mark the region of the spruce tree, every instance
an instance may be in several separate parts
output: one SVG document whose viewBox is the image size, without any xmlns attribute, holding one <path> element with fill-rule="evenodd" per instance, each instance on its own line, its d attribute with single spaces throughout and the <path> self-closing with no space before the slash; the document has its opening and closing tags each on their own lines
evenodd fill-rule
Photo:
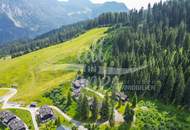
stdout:
<svg viewBox="0 0 190 130">
<path fill-rule="evenodd" d="M 190 35 L 188 33 L 185 38 L 184 44 L 184 48 L 186 51 L 190 51 Z"/>
<path fill-rule="evenodd" d="M 129 123 L 133 121 L 134 111 L 129 105 L 128 102 L 125 109 L 124 118 L 124 120 L 128 123 Z"/>
<path fill-rule="evenodd" d="M 120 88 L 119 83 L 119 79 L 116 75 L 113 79 L 112 84 L 112 99 L 115 99 L 116 97 L 116 93 L 120 91 L 120 90 L 119 86 Z"/>
<path fill-rule="evenodd" d="M 185 87 L 185 83 L 183 71 L 181 66 L 180 66 L 177 74 L 176 83 L 175 96 L 174 100 L 175 98 L 175 103 L 178 104 L 180 104 L 182 101 L 184 93 Z"/>
<path fill-rule="evenodd" d="M 82 118 L 83 114 L 82 116 L 83 104 L 82 106 L 83 101 L 83 97 L 82 93 L 79 97 L 77 105 L 78 115 L 80 118 L 81 120 Z"/>
<path fill-rule="evenodd" d="M 190 110 L 190 76 L 187 81 L 184 95 L 184 104 L 186 107 L 187 105 Z"/>
<path fill-rule="evenodd" d="M 110 106 L 111 106 L 108 93 L 106 93 L 106 95 L 103 101 L 101 110 L 100 115 L 101 113 L 101 120 L 105 121 L 109 119 L 110 115 Z"/>
<path fill-rule="evenodd" d="M 71 92 L 69 90 L 67 97 L 67 101 L 66 105 L 67 107 L 71 105 L 72 101 Z"/>
<path fill-rule="evenodd" d="M 155 95 L 154 93 L 156 99 L 157 98 L 158 98 L 161 90 L 162 84 L 160 80 L 157 80 L 155 84 Z"/>
<path fill-rule="evenodd" d="M 137 103 L 137 96 L 136 91 L 135 93 L 132 100 L 132 107 L 135 108 Z"/>
<path fill-rule="evenodd" d="M 81 107 L 82 105 L 81 110 L 82 121 L 83 120 L 87 120 L 89 117 L 89 113 L 90 111 L 88 103 L 88 100 L 86 96 L 84 96 L 82 102 Z"/>
<path fill-rule="evenodd" d="M 114 108 L 114 106 L 112 106 L 109 120 L 109 123 L 111 127 L 114 127 L 115 123 Z"/>
<path fill-rule="evenodd" d="M 190 76 L 189 79 L 187 81 L 185 91 L 184 97 L 184 101 L 185 105 L 189 107 L 190 109 Z"/>
<path fill-rule="evenodd" d="M 163 92 L 163 97 L 164 101 L 168 103 L 170 99 L 171 98 L 175 83 L 174 71 L 173 68 L 169 68 L 169 73 L 164 87 Z"/>
<path fill-rule="evenodd" d="M 99 109 L 98 106 L 98 101 L 96 97 L 94 97 L 92 105 L 92 111 L 91 109 L 92 115 L 92 120 L 95 121 L 98 119 L 99 110 L 97 109 Z"/>
</svg>

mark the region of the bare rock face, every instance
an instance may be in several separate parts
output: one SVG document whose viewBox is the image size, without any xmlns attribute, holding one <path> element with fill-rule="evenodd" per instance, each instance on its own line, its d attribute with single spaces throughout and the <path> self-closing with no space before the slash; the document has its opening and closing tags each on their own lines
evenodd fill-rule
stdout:
<svg viewBox="0 0 190 130">
<path fill-rule="evenodd" d="M 127 7 L 121 3 L 112 2 L 101 4 L 94 4 L 87 0 L 70 0 L 66 2 L 55 0 L 0 0 L 0 43 L 26 38 L 34 37 L 38 35 L 59 27 L 63 25 L 71 24 L 79 21 L 88 19 L 93 18 L 105 12 L 122 12 L 127 11 Z"/>
</svg>

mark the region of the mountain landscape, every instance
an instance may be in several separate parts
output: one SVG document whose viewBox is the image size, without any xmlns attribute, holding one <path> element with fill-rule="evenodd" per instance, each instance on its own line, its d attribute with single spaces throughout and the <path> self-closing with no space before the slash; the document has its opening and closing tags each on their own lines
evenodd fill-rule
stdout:
<svg viewBox="0 0 190 130">
<path fill-rule="evenodd" d="M 1 22 L 0 29 L 0 43 L 27 38 L 31 38 L 38 35 L 59 27 L 63 25 L 66 25 L 78 22 L 83 20 L 95 18 L 102 13 L 107 12 L 126 12 L 128 9 L 123 3 L 109 2 L 102 4 L 94 4 L 88 0 L 70 0 L 66 2 L 62 1 L 54 0 L 0 0 L 0 24 Z"/>
<path fill-rule="evenodd" d="M 9 43 L 0 45 L 0 130 L 57 130 L 61 129 L 74 130 L 190 130 L 190 10 L 190 0 L 175 0 L 161 1 L 152 5 L 144 1 L 148 6 L 139 10 L 133 9 L 126 12 L 120 12 L 120 7 L 111 10 L 112 4 L 117 5 L 114 2 L 101 4 L 93 4 L 89 1 L 85 0 L 63 2 L 57 5 L 53 5 L 55 1 L 45 2 L 43 4 L 42 5 L 51 5 L 56 7 L 73 5 L 72 9 L 67 7 L 66 11 L 72 16 L 77 19 L 81 15 L 81 20 L 67 24 L 49 31 L 40 35 L 35 36 L 31 39 L 25 38 Z M 4 13 L 0 18 L 5 21 L 0 27 L 4 29 L 4 37 L 8 39 L 12 38 L 8 34 L 16 31 L 19 36 L 22 31 L 27 35 L 31 30 L 22 28 L 23 24 Z M 87 19 L 83 14 L 89 11 L 90 8 L 96 8 L 93 12 L 96 17 Z M 102 9 L 108 12 L 97 15 Z M 88 9 L 82 10 L 88 6 Z M 40 28 L 45 25 L 39 25 Z"/>
</svg>

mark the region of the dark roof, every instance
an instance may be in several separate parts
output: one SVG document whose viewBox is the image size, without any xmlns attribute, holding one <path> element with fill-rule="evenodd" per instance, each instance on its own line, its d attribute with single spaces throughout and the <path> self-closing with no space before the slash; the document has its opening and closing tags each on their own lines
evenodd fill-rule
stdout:
<svg viewBox="0 0 190 130">
<path fill-rule="evenodd" d="M 79 80 L 75 80 L 74 82 L 73 80 L 73 85 L 76 87 L 80 87 L 81 85 L 80 86 L 80 81 Z"/>
<path fill-rule="evenodd" d="M 47 115 L 53 115 L 53 111 L 51 107 L 50 109 L 50 107 L 46 105 L 47 106 L 42 106 L 39 110 L 40 117 L 42 118 Z"/>
<path fill-rule="evenodd" d="M 26 129 L 26 128 L 23 122 L 20 120 L 16 118 L 12 120 L 11 120 L 8 125 L 11 130 L 22 130 Z"/>
<path fill-rule="evenodd" d="M 0 114 L 0 118 L 2 119 L 6 117 L 10 112 L 6 111 L 1 111 Z"/>
<path fill-rule="evenodd" d="M 88 81 L 86 79 L 83 78 L 73 81 L 73 85 L 76 87 L 85 87 L 88 83 Z"/>
<path fill-rule="evenodd" d="M 0 119 L 6 118 L 5 117 L 7 113 L 7 111 L 1 111 L 0 114 Z"/>
<path fill-rule="evenodd" d="M 10 112 L 8 111 L 4 111 L 0 112 L 0 118 L 3 123 L 7 123 L 12 119 L 16 118 L 16 116 Z"/>
</svg>

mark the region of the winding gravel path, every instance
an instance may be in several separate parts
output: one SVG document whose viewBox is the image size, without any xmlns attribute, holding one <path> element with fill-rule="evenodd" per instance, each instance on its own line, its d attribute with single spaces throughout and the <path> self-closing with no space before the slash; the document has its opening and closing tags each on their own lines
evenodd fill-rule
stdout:
<svg viewBox="0 0 190 130">
<path fill-rule="evenodd" d="M 15 109 L 19 109 L 29 111 L 31 114 L 32 119 L 35 130 L 39 130 L 39 129 L 36 119 L 36 112 L 39 108 L 22 107 L 19 104 L 13 103 L 8 102 L 10 98 L 12 98 L 15 94 L 16 96 L 17 90 L 13 88 L 0 88 L 0 90 L 9 90 L 9 91 L 5 96 L 1 97 L 0 98 L 0 102 L 3 102 L 2 109 L 11 109 L 11 108 Z M 79 130 L 87 130 L 82 124 L 81 122 L 77 121 L 70 117 L 65 113 L 63 112 L 58 108 L 54 106 L 49 106 L 61 114 L 64 118 L 72 123 L 78 127 L 79 127 Z"/>
<path fill-rule="evenodd" d="M 2 109 L 11 109 L 9 108 L 18 109 L 25 110 L 30 112 L 31 114 L 32 120 L 35 130 L 39 130 L 39 129 L 36 119 L 36 112 L 39 108 L 22 107 L 20 107 L 22 106 L 16 103 L 12 103 L 8 102 L 10 98 L 14 97 L 16 95 L 17 91 L 16 89 L 12 88 L 0 88 L 0 90 L 9 90 L 9 91 L 5 96 L 1 97 L 0 98 L 0 102 L 3 102 Z M 65 113 L 60 110 L 60 109 L 55 106 L 50 106 L 51 108 L 55 110 L 59 113 L 67 120 L 72 123 L 80 129 L 78 130 L 87 130 L 80 121 L 75 120 L 69 116 Z M 116 110 L 114 110 L 115 116 L 115 121 L 118 122 L 123 122 L 124 120 L 123 121 L 123 116 Z M 85 88 L 85 89 L 94 93 L 102 98 L 104 98 L 104 95 L 96 91 L 89 88 Z"/>
<path fill-rule="evenodd" d="M 3 104 L 2 109 L 12 109 L 10 108 L 15 109 L 19 109 L 29 111 L 31 114 L 32 119 L 35 130 L 39 130 L 39 128 L 36 120 L 35 113 L 36 111 L 31 108 L 27 107 L 21 107 L 19 104 L 13 103 L 8 102 L 10 98 L 12 98 L 15 94 L 16 96 L 17 90 L 13 88 L 0 88 L 0 90 L 9 90 L 9 92 L 4 96 L 0 98 L 0 101 L 4 103 Z"/>
</svg>

